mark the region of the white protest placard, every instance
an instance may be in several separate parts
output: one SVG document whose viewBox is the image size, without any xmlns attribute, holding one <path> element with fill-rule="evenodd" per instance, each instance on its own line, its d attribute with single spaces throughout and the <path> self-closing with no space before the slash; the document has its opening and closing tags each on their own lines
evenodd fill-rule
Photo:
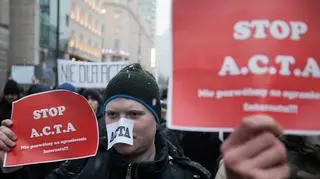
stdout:
<svg viewBox="0 0 320 179">
<path fill-rule="evenodd" d="M 33 66 L 17 65 L 13 65 L 11 68 L 11 74 L 12 78 L 18 83 L 21 84 L 32 84 L 32 82 L 34 75 L 35 71 L 35 67 Z"/>
<path fill-rule="evenodd" d="M 58 84 L 68 83 L 72 84 L 78 88 L 105 88 L 109 81 L 123 68 L 129 64 L 128 62 L 83 62 L 58 59 Z"/>
</svg>

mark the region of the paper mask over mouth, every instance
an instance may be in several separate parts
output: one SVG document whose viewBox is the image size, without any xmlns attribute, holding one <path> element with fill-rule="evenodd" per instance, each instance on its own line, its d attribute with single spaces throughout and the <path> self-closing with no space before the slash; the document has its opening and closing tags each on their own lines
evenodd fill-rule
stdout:
<svg viewBox="0 0 320 179">
<path fill-rule="evenodd" d="M 133 129 L 134 121 L 129 119 L 121 118 L 119 121 L 109 124 L 105 127 L 107 127 L 108 143 L 108 150 L 114 146 L 115 144 L 120 143 L 124 144 L 133 145 Z"/>
</svg>

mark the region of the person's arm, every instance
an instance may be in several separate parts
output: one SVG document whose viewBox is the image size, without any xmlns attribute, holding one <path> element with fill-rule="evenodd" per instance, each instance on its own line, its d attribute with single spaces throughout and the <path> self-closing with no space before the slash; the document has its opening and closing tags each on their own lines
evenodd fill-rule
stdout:
<svg viewBox="0 0 320 179">
<path fill-rule="evenodd" d="M 22 169 L 24 167 L 11 167 L 13 168 L 9 167 L 11 168 L 1 167 L 1 171 L 3 174 L 12 173 L 16 172 Z"/>
<path fill-rule="evenodd" d="M 1 120 L 0 133 L 0 168 L 1 172 L 0 174 L 1 178 L 8 177 L 13 179 L 18 178 L 14 176 L 17 175 L 15 174 L 20 175 L 26 174 L 26 171 L 22 169 L 24 168 L 22 167 L 13 167 L 7 168 L 3 167 L 3 164 L 5 152 L 9 152 L 8 151 L 15 146 L 16 135 L 11 131 L 12 121 L 10 120 L 3 120 L 2 122 Z"/>
<path fill-rule="evenodd" d="M 227 140 L 223 144 L 221 148 L 226 174 L 228 179 L 241 179 L 245 178 L 258 179 L 268 178 L 277 179 L 284 179 L 289 177 L 290 171 L 287 162 L 287 153 L 285 148 L 279 139 L 278 136 L 282 135 L 282 129 L 272 118 L 264 115 L 254 115 L 243 120 L 239 128 L 235 130 Z"/>
<path fill-rule="evenodd" d="M 3 168 L 2 166 L 0 176 L 1 179 L 33 179 L 29 172 L 27 168 L 21 167 L 12 169 L 8 168 Z"/>
</svg>

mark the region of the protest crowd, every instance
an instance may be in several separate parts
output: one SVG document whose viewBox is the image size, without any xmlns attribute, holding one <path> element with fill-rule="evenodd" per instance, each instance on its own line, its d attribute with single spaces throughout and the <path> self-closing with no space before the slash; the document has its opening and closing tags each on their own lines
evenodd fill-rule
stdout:
<svg viewBox="0 0 320 179">
<path fill-rule="evenodd" d="M 320 0 L 292 0 L 288 1 L 268 0 L 72 0 L 0 0 L 0 179 L 320 179 L 320 122 L 316 119 L 320 114 L 320 35 Z"/>
<path fill-rule="evenodd" d="M 208 179 L 212 178 L 221 179 L 320 179 L 320 137 L 282 135 L 282 130 L 274 120 L 267 116 L 250 116 L 243 121 L 237 130 L 221 139 L 218 133 L 192 132 L 171 130 L 166 127 L 166 114 L 167 88 L 161 93 L 154 77 L 138 64 L 133 64 L 124 68 L 110 81 L 102 92 L 92 89 L 77 89 L 71 84 L 66 83 L 58 86 L 54 89 L 42 84 L 34 84 L 28 90 L 23 91 L 19 84 L 13 80 L 7 81 L 2 96 L 0 108 L 0 163 L 4 162 L 4 153 L 15 147 L 16 136 L 10 128 L 15 122 L 10 120 L 12 109 L 12 102 L 29 95 L 55 90 L 67 90 L 83 96 L 96 114 L 99 127 L 99 147 L 96 156 L 87 158 L 48 163 L 21 166 L 9 168 L 1 167 L 0 179 L 61 179 L 67 178 L 124 179 L 135 178 L 154 179 L 177 178 L 182 179 L 201 178 Z M 115 144 L 111 149 L 107 150 L 107 136 L 106 125 L 124 119 L 134 120 L 134 142 L 132 146 L 125 144 Z"/>
</svg>

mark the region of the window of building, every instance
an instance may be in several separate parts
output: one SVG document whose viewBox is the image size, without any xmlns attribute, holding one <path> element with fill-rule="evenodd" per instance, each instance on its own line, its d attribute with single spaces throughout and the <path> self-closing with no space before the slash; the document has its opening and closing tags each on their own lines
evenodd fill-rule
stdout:
<svg viewBox="0 0 320 179">
<path fill-rule="evenodd" d="M 114 49 L 120 49 L 120 40 L 118 39 L 114 39 Z"/>
<path fill-rule="evenodd" d="M 88 17 L 87 13 L 84 17 L 84 25 L 87 29 L 88 25 Z"/>
<path fill-rule="evenodd" d="M 92 8 L 95 9 L 96 9 L 96 1 L 94 0 L 92 0 Z"/>
<path fill-rule="evenodd" d="M 76 21 L 79 21 L 80 19 L 80 13 L 78 8 L 76 8 Z"/>
<path fill-rule="evenodd" d="M 76 8 L 74 6 L 71 11 L 71 19 L 75 19 L 76 17 Z"/>
<path fill-rule="evenodd" d="M 79 48 L 82 52 L 84 47 L 83 40 L 83 36 L 81 33 L 79 36 Z"/>
<path fill-rule="evenodd" d="M 70 39 L 69 43 L 69 47 L 73 48 L 74 46 L 75 48 L 75 40 L 74 39 Z"/>
<path fill-rule="evenodd" d="M 103 25 L 101 25 L 101 33 L 104 33 L 105 31 L 105 26 Z"/>
<path fill-rule="evenodd" d="M 80 24 L 83 25 L 84 25 L 84 19 L 85 13 L 83 9 L 81 9 L 80 12 Z"/>
<path fill-rule="evenodd" d="M 88 46 L 91 47 L 92 45 L 91 39 L 89 39 L 88 42 Z"/>
<path fill-rule="evenodd" d="M 121 15 L 122 12 L 119 10 L 115 10 L 113 16 L 114 19 L 119 19 Z"/>
<path fill-rule="evenodd" d="M 91 31 L 92 25 L 92 16 L 90 14 L 88 17 L 88 29 L 90 29 Z"/>
<path fill-rule="evenodd" d="M 66 26 L 69 27 L 69 15 L 66 15 Z"/>
<path fill-rule="evenodd" d="M 121 29 L 120 28 L 119 26 L 113 28 L 113 33 L 114 35 L 118 35 L 119 34 Z"/>
<path fill-rule="evenodd" d="M 98 31 L 98 20 L 95 20 L 94 23 L 94 27 L 93 31 L 96 35 Z"/>
</svg>

